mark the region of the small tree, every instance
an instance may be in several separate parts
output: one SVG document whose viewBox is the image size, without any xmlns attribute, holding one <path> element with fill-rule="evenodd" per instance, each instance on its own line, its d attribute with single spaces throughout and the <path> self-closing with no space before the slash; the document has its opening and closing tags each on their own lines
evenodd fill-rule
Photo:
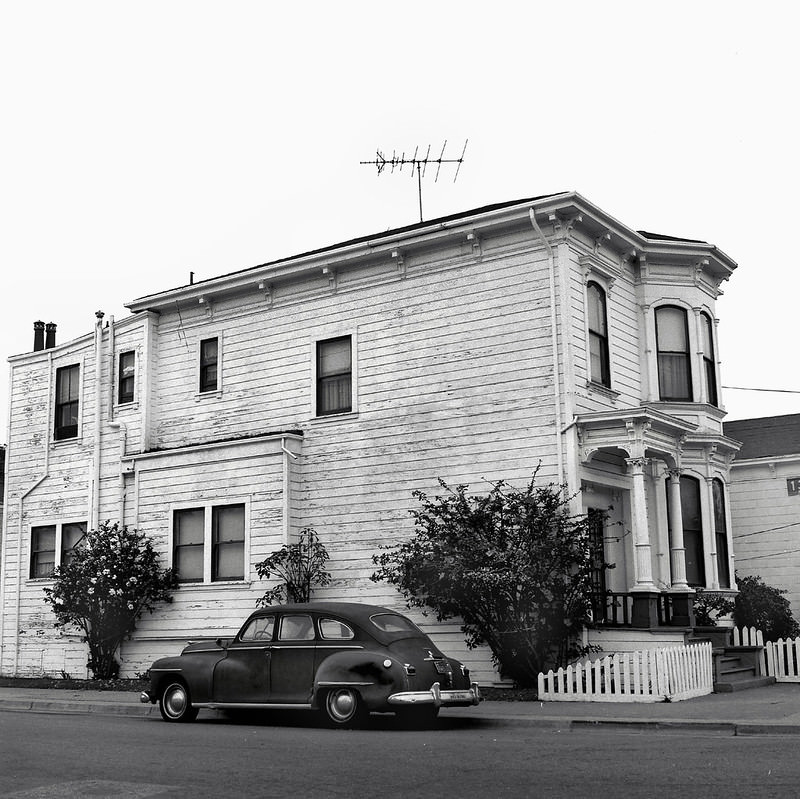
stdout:
<svg viewBox="0 0 800 799">
<path fill-rule="evenodd" d="M 305 528 L 300 532 L 297 543 L 285 545 L 271 556 L 254 565 L 260 579 L 268 579 L 275 576 L 283 580 L 257 600 L 257 604 L 264 606 L 287 601 L 301 603 L 308 603 L 315 585 L 323 587 L 330 583 L 331 575 L 323 568 L 330 557 L 326 549 L 319 540 L 317 533 L 311 528 Z"/>
<path fill-rule="evenodd" d="M 736 625 L 742 627 L 755 627 L 763 632 L 765 641 L 775 641 L 779 639 L 793 638 L 800 635 L 800 628 L 794 617 L 788 600 L 783 596 L 786 591 L 769 586 L 758 576 L 741 576 L 737 574 L 736 578 L 739 590 L 733 609 L 733 617 Z"/>
<path fill-rule="evenodd" d="M 45 599 L 55 614 L 57 627 L 78 626 L 89 649 L 88 668 L 97 679 L 113 679 L 118 675 L 119 665 L 115 656 L 122 641 L 130 637 L 144 611 L 152 613 L 157 602 L 172 602 L 171 591 L 177 586 L 173 570 L 161 568 L 151 541 L 141 532 L 107 521 L 94 530 L 89 531 L 74 548 L 70 560 L 54 570 L 54 586 L 44 589 Z"/>
<path fill-rule="evenodd" d="M 460 616 L 469 648 L 486 642 L 501 673 L 521 686 L 534 686 L 539 672 L 562 664 L 582 653 L 577 634 L 590 617 L 592 556 L 588 517 L 571 515 L 563 487 L 535 485 L 536 473 L 524 491 L 514 490 L 502 481 L 494 484 L 488 495 L 468 496 L 464 484 L 453 488 L 439 481 L 446 494 L 431 499 L 419 490 L 413 493 L 422 505 L 413 512 L 416 530 L 414 538 L 372 558 L 379 569 L 371 576 L 373 581 L 384 580 L 396 586 L 410 606 L 433 608 L 439 620 Z"/>
</svg>

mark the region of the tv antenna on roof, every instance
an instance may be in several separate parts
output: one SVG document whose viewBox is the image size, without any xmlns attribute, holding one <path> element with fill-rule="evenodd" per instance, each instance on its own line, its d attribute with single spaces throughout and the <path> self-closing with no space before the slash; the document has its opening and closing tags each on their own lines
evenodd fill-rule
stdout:
<svg viewBox="0 0 800 799">
<path fill-rule="evenodd" d="M 460 157 L 452 159 L 444 157 L 447 140 L 444 141 L 439 158 L 430 158 L 431 145 L 429 144 L 424 158 L 418 157 L 419 147 L 417 146 L 412 157 L 406 157 L 404 152 L 398 156 L 394 149 L 390 158 L 384 155 L 381 151 L 377 150 L 375 159 L 367 161 L 361 161 L 360 164 L 376 166 L 378 175 L 388 168 L 393 173 L 396 169 L 401 172 L 404 166 L 410 166 L 410 173 L 412 177 L 417 173 L 420 221 L 424 221 L 422 207 L 422 180 L 429 164 L 436 164 L 436 173 L 434 182 L 438 182 L 438 177 L 442 164 L 457 164 L 453 182 L 455 182 L 463 162 L 468 140 L 466 139 Z"/>
</svg>

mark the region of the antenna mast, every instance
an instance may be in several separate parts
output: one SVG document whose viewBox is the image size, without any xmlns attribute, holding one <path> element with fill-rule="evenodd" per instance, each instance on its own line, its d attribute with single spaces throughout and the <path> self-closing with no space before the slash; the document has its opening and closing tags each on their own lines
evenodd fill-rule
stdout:
<svg viewBox="0 0 800 799">
<path fill-rule="evenodd" d="M 413 157 L 406 158 L 404 151 L 399 157 L 393 149 L 391 158 L 386 157 L 381 151 L 377 150 L 375 159 L 367 161 L 360 161 L 360 165 L 376 165 L 378 176 L 388 167 L 392 173 L 397 169 L 401 172 L 404 166 L 410 166 L 412 179 L 416 173 L 418 185 L 419 208 L 420 220 L 424 222 L 422 204 L 422 180 L 429 164 L 436 164 L 436 173 L 434 182 L 438 182 L 439 173 L 442 164 L 457 164 L 453 183 L 457 180 L 461 165 L 463 162 L 468 140 L 466 139 L 460 157 L 452 159 L 444 157 L 447 140 L 444 140 L 439 158 L 430 158 L 431 145 L 428 145 L 425 157 L 418 158 L 419 146 L 415 148 Z"/>
</svg>

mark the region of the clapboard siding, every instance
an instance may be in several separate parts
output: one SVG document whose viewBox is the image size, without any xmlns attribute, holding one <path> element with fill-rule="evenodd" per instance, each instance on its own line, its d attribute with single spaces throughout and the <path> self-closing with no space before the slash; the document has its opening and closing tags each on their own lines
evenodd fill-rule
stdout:
<svg viewBox="0 0 800 799">
<path fill-rule="evenodd" d="M 800 617 L 800 588 L 797 578 L 800 567 L 800 554 L 797 543 L 797 522 L 800 517 L 800 497 L 788 495 L 786 479 L 800 475 L 800 458 L 794 459 L 777 459 L 775 463 L 734 463 L 729 490 L 737 575 L 759 575 L 765 583 L 785 591 L 795 617 Z"/>
</svg>

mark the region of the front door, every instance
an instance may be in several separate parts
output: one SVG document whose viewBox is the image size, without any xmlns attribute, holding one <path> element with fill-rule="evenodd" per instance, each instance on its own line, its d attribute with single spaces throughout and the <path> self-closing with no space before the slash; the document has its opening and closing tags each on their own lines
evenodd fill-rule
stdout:
<svg viewBox="0 0 800 799">
<path fill-rule="evenodd" d="M 277 632 L 271 650 L 270 703 L 287 704 L 310 703 L 313 688 L 316 636 L 313 619 L 310 614 L 295 613 L 283 615 L 280 619 Z"/>
<path fill-rule="evenodd" d="M 272 643 L 275 624 L 275 615 L 254 618 L 228 648 L 226 656 L 217 665 L 214 671 L 212 696 L 214 702 L 241 704 L 266 704 L 270 698 Z"/>
</svg>

